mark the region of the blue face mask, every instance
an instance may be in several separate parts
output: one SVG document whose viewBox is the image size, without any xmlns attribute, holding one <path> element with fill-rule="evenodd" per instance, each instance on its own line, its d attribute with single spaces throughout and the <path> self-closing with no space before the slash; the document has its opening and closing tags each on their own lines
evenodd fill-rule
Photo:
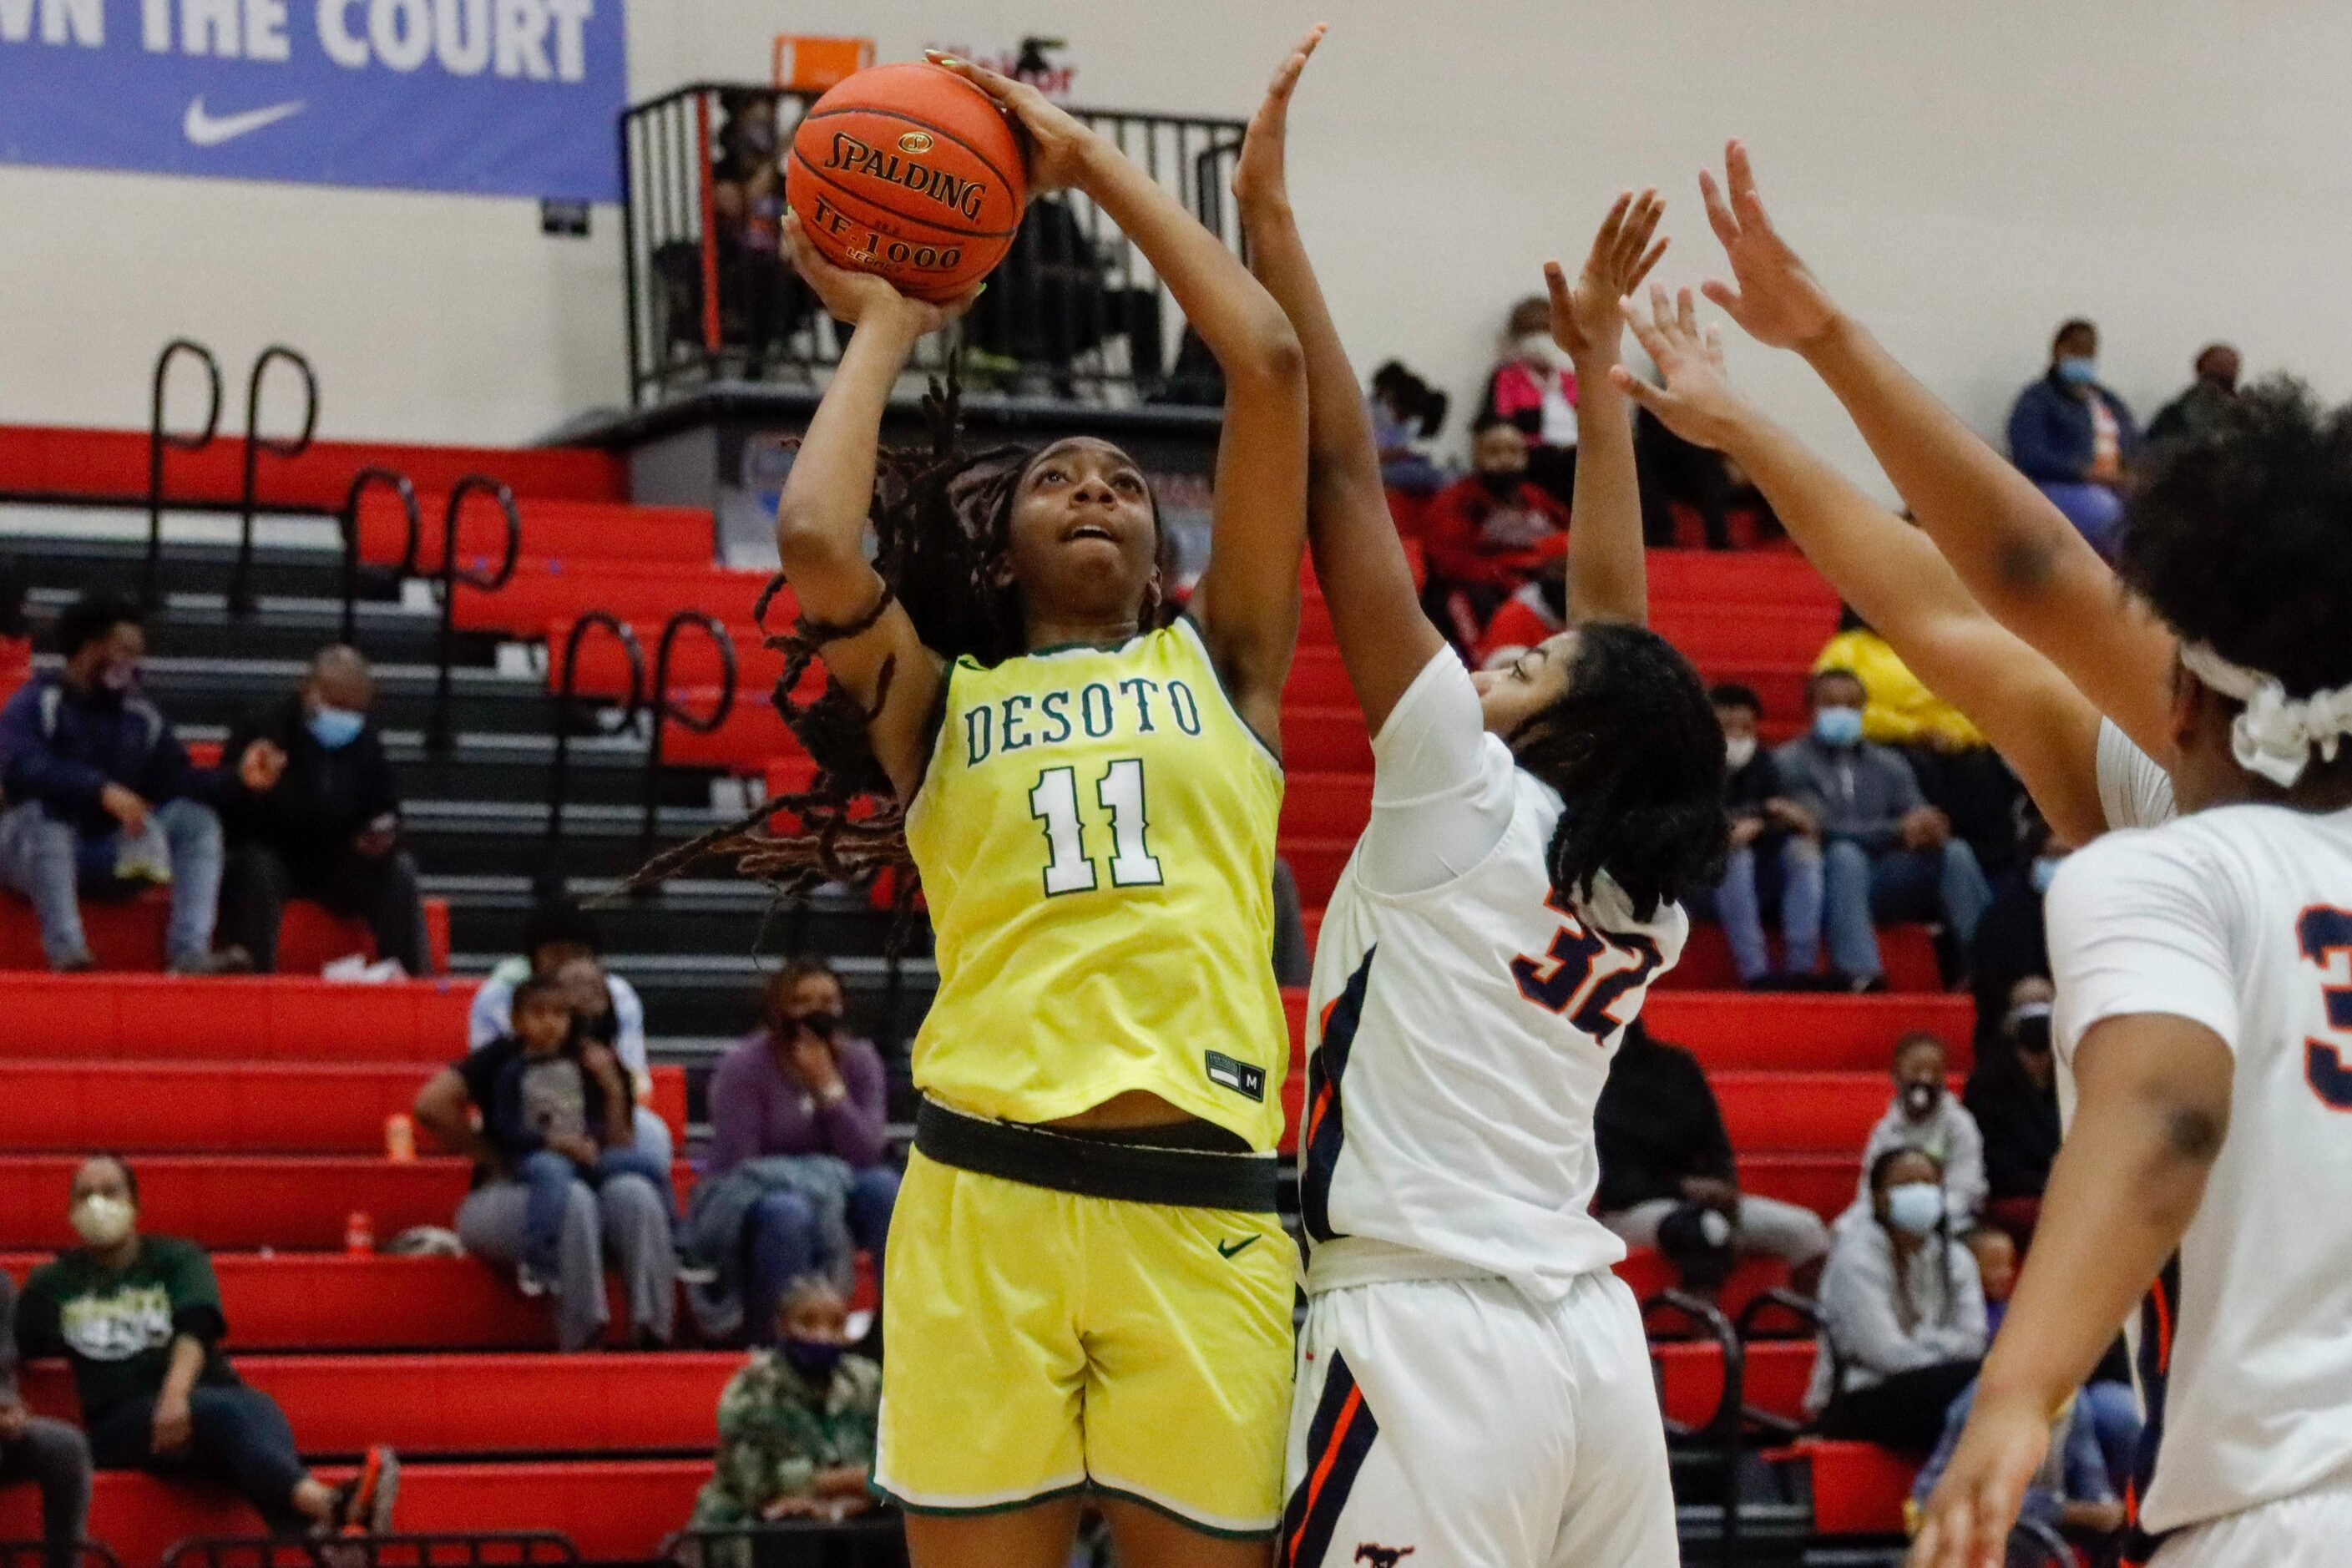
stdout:
<svg viewBox="0 0 2352 1568">
<path fill-rule="evenodd" d="M 1860 710 L 1850 708 L 1823 708 L 1815 712 L 1812 727 L 1815 737 L 1823 744 L 1834 747 L 1848 747 L 1859 743 L 1863 733 L 1863 716 Z"/>
<path fill-rule="evenodd" d="M 1887 1223 L 1906 1234 L 1923 1237 L 1934 1232 L 1944 1215 L 1944 1196 L 1939 1185 L 1927 1183 L 1906 1183 L 1887 1189 Z"/>
<path fill-rule="evenodd" d="M 823 1383 L 832 1376 L 845 1352 L 845 1348 L 837 1342 L 785 1337 L 779 1344 L 783 1359 L 798 1373 L 812 1381 Z"/>
<path fill-rule="evenodd" d="M 2046 895 L 2062 863 L 2061 858 L 2043 856 L 2036 858 L 2032 864 L 2030 874 L 2032 888 L 2038 895 Z"/>
<path fill-rule="evenodd" d="M 331 751 L 348 745 L 360 735 L 365 726 L 365 716 L 358 712 L 322 705 L 309 718 L 308 726 L 310 733 L 320 745 Z"/>
<path fill-rule="evenodd" d="M 2063 356 L 2056 361 L 2055 371 L 2060 380 L 2072 386 L 2085 386 L 2097 384 L 2098 367 L 2095 358 L 2088 356 Z"/>
</svg>

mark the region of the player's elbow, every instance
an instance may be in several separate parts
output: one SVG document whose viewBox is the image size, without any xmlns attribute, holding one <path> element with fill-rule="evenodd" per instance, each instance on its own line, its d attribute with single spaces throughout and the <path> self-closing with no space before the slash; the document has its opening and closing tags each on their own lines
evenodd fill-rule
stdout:
<svg viewBox="0 0 2352 1568">
<path fill-rule="evenodd" d="M 2200 1105 L 2177 1105 L 2167 1110 L 2164 1120 L 2164 1149 L 2170 1162 L 2207 1168 L 2217 1159 L 2227 1131 L 2226 1116 L 2211 1108 Z"/>
<path fill-rule="evenodd" d="M 1305 353 L 1297 331 L 1281 309 L 1268 296 L 1261 308 L 1251 312 L 1246 333 L 1223 369 L 1229 379 L 1271 387 L 1297 386 L 1303 395 L 1306 375 Z"/>
<path fill-rule="evenodd" d="M 843 553 L 842 529 L 822 510 L 797 500 L 788 492 L 780 505 L 776 522 L 776 540 L 780 560 L 787 576 L 832 563 Z"/>
</svg>

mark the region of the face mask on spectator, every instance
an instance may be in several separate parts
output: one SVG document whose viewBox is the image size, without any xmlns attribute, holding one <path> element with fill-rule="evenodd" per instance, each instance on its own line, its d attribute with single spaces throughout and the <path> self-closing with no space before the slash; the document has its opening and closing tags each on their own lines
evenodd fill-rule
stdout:
<svg viewBox="0 0 2352 1568">
<path fill-rule="evenodd" d="M 2095 357 L 2071 355 L 2059 357 L 2055 365 L 2056 374 L 2062 382 L 2074 386 L 2085 386 L 2096 384 L 2098 377 L 2098 365 Z"/>
<path fill-rule="evenodd" d="M 839 1015 L 825 1010 L 799 1016 L 793 1022 L 820 1039 L 831 1040 L 842 1026 L 843 1020 Z"/>
<path fill-rule="evenodd" d="M 1734 773 L 1743 768 L 1753 759 L 1759 743 L 1753 735 L 1743 735 L 1727 739 L 1726 742 L 1726 760 L 1727 768 Z"/>
<path fill-rule="evenodd" d="M 803 1376 L 820 1383 L 830 1380 L 845 1352 L 843 1345 L 834 1342 L 786 1337 L 780 1342 L 781 1351 L 787 1363 Z"/>
<path fill-rule="evenodd" d="M 2033 861 L 2030 869 L 2032 886 L 2037 894 L 2047 894 L 2063 858 L 2042 855 Z"/>
<path fill-rule="evenodd" d="M 1499 501 L 1507 500 L 1516 496 L 1526 477 L 1526 470 L 1522 468 L 1490 469 L 1483 468 L 1476 470 L 1477 476 L 1493 498 Z"/>
<path fill-rule="evenodd" d="M 1846 747 L 1857 744 L 1862 740 L 1863 718 L 1860 709 L 1832 707 L 1818 710 L 1814 716 L 1812 727 L 1815 737 L 1823 744 L 1834 747 Z"/>
<path fill-rule="evenodd" d="M 2027 1003 L 2013 1010 L 2005 1021 L 2004 1027 L 2021 1052 L 2040 1056 L 2048 1054 L 2052 1048 L 2051 1030 L 2052 1008 L 2046 1003 Z"/>
<path fill-rule="evenodd" d="M 1514 349 L 1518 357 L 1528 363 L 1549 369 L 1557 368 L 1560 356 L 1558 345 L 1547 331 L 1529 331 L 1514 338 Z"/>
<path fill-rule="evenodd" d="M 1944 1214 L 1944 1198 L 1939 1185 L 1928 1183 L 1905 1183 L 1887 1189 L 1887 1223 L 1913 1237 L 1926 1237 L 1935 1231 Z"/>
<path fill-rule="evenodd" d="M 71 1226 L 89 1247 L 103 1249 L 117 1246 L 131 1234 L 136 1212 L 126 1199 L 103 1194 L 85 1197 L 72 1206 L 69 1216 Z"/>
<path fill-rule="evenodd" d="M 127 693 L 138 684 L 141 671 L 138 662 L 126 660 L 110 660 L 101 667 L 99 677 L 100 686 L 108 691 L 119 694 Z"/>
<path fill-rule="evenodd" d="M 1901 1100 L 1906 1115 L 1915 1121 L 1923 1121 L 1936 1109 L 1945 1091 L 1942 1085 L 1930 1081 L 1921 1080 L 1906 1084 L 1901 1090 Z"/>
<path fill-rule="evenodd" d="M 357 739 L 366 723 L 362 713 L 321 704 L 309 718 L 308 727 L 313 738 L 326 750 L 338 750 Z"/>
</svg>

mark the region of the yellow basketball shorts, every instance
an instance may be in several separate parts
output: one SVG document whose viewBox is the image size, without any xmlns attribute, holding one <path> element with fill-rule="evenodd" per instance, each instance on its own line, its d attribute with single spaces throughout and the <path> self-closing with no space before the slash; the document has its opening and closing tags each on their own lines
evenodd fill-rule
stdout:
<svg viewBox="0 0 2352 1568">
<path fill-rule="evenodd" d="M 893 1215 L 886 1264 L 884 1389 L 874 1487 L 910 1511 L 947 1514 L 1008 1510 L 1083 1489 L 1147 1505 L 1205 1533 L 1270 1537 L 1280 1521 L 1286 1425 L 1294 1376 L 1295 1247 L 1273 1214 L 1185 1207 L 1076 1195 L 941 1164 L 914 1153 Z"/>
</svg>

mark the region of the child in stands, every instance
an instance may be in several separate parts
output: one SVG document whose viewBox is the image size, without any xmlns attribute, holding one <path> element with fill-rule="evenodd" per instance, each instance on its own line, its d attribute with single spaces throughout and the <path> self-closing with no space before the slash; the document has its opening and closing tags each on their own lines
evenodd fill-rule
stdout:
<svg viewBox="0 0 2352 1568">
<path fill-rule="evenodd" d="M 713 1474 L 698 1497 L 692 1521 L 696 1528 L 727 1527 L 802 1518 L 838 1520 L 869 1511 L 877 1505 L 868 1487 L 878 1420 L 882 1373 L 874 1361 L 846 1352 L 852 1339 L 846 1303 L 835 1286 L 822 1276 L 805 1276 L 785 1291 L 776 1314 L 776 1348 L 758 1351 L 724 1388 L 717 1414 L 719 1446 Z"/>
<path fill-rule="evenodd" d="M 1933 1035 L 1920 1030 L 1905 1036 L 1895 1046 L 1892 1064 L 1895 1089 L 1893 1100 L 1868 1139 L 1863 1156 L 1865 1168 L 1872 1168 L 1885 1153 L 1908 1148 L 1927 1153 L 1940 1169 L 1948 1212 L 1956 1228 L 1971 1227 L 1983 1208 L 1986 1194 L 1982 1135 L 1971 1113 L 1948 1092 L 1947 1051 L 1942 1042 Z M 1871 1193 L 1866 1180 L 1854 1201 L 1856 1209 L 1867 1205 Z"/>
</svg>

